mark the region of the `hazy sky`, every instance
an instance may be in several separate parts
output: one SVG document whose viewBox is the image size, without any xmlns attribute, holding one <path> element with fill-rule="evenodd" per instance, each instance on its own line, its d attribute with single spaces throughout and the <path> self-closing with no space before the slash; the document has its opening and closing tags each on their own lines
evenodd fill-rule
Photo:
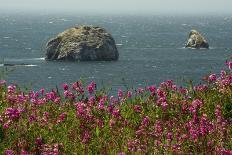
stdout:
<svg viewBox="0 0 232 155">
<path fill-rule="evenodd" d="M 135 13 L 164 13 L 169 14 L 167 13 L 189 14 L 189 13 L 194 14 L 202 13 L 225 14 L 232 14 L 232 0 L 0 0 L 0 10 L 7 12 L 7 11 L 12 12 L 15 10 L 18 11 L 33 11 L 58 12 L 56 11 L 63 12 L 81 12 L 86 13 L 84 12 L 101 13 Z"/>
</svg>

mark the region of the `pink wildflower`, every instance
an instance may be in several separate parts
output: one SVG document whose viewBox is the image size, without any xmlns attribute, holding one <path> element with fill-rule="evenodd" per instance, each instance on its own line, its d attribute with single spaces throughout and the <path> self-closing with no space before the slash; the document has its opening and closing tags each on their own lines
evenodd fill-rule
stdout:
<svg viewBox="0 0 232 155">
<path fill-rule="evenodd" d="M 20 155 L 29 155 L 29 153 L 27 151 L 23 150 L 22 150 Z"/>
<path fill-rule="evenodd" d="M 14 151 L 10 150 L 6 150 L 5 153 L 5 155 L 14 155 Z"/>
<path fill-rule="evenodd" d="M 7 121 L 7 122 L 3 124 L 3 128 L 6 129 L 8 129 L 12 121 L 10 120 Z"/>
<path fill-rule="evenodd" d="M 217 79 L 216 74 L 213 74 L 209 75 L 208 80 L 209 78 L 209 82 L 215 82 Z"/>
<path fill-rule="evenodd" d="M 109 122 L 110 129 L 111 128 L 116 124 L 116 120 L 115 122 L 112 118 Z"/>
<path fill-rule="evenodd" d="M 95 88 L 96 88 L 96 83 L 92 81 L 87 87 L 87 89 L 90 95 L 91 94 L 93 93 Z"/>
<path fill-rule="evenodd" d="M 148 126 L 150 121 L 150 118 L 147 116 L 145 116 L 142 122 L 143 127 L 144 126 Z"/>
<path fill-rule="evenodd" d="M 117 118 L 120 117 L 120 110 L 118 109 L 113 109 L 112 114 L 113 116 Z"/>
<path fill-rule="evenodd" d="M 63 84 L 63 88 L 64 90 L 68 90 L 68 84 L 64 83 L 66 84 Z"/>
<path fill-rule="evenodd" d="M 118 96 L 119 98 L 123 98 L 123 91 L 120 89 L 118 89 Z"/>
<path fill-rule="evenodd" d="M 6 80 L 0 80 L 0 87 L 6 85 L 7 81 L 6 83 Z"/>
<path fill-rule="evenodd" d="M 65 111 L 64 113 L 60 114 L 58 118 L 57 123 L 60 123 L 64 121 L 67 116 L 67 113 Z"/>
<path fill-rule="evenodd" d="M 43 88 L 41 88 L 40 91 L 41 94 L 43 95 L 45 91 L 45 89 Z"/>
<path fill-rule="evenodd" d="M 137 91 L 137 95 L 142 94 L 144 91 L 144 89 L 140 87 L 135 91 Z"/>
<path fill-rule="evenodd" d="M 127 93 L 127 98 L 131 99 L 130 98 L 132 97 L 132 93 L 133 92 L 129 91 Z"/>
<path fill-rule="evenodd" d="M 42 137 L 37 137 L 35 141 L 35 143 L 37 146 L 41 146 L 43 143 Z"/>
<path fill-rule="evenodd" d="M 227 62 L 226 64 L 231 71 L 232 69 L 232 61 Z"/>
<path fill-rule="evenodd" d="M 8 89 L 8 93 L 10 94 L 15 92 L 16 86 L 14 85 L 10 85 L 6 88 Z"/>
<path fill-rule="evenodd" d="M 88 131 L 84 131 L 84 133 L 82 135 L 82 143 L 87 143 L 89 141 L 90 137 L 90 133 Z"/>
<path fill-rule="evenodd" d="M 137 105 L 135 105 L 134 108 L 135 111 L 139 113 L 143 110 L 142 109 L 141 106 Z"/>
<path fill-rule="evenodd" d="M 155 92 L 156 90 L 156 88 L 153 84 L 152 86 L 148 86 L 150 87 L 148 88 L 150 92 Z"/>
</svg>

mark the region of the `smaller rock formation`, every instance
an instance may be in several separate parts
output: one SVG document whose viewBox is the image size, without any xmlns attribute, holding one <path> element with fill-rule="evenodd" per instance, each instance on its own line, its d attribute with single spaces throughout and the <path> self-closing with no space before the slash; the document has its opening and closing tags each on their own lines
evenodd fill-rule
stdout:
<svg viewBox="0 0 232 155">
<path fill-rule="evenodd" d="M 188 48 L 198 48 L 196 49 L 201 48 L 209 48 L 209 44 L 208 43 L 204 38 L 199 32 L 195 30 L 191 30 L 189 34 L 189 37 L 187 43 L 185 47 Z"/>
<path fill-rule="evenodd" d="M 68 29 L 63 32 L 59 34 L 48 42 L 46 48 L 46 60 L 60 60 L 81 61 L 104 61 L 117 60 L 119 56 L 119 54 L 114 40 L 112 36 L 104 29 L 99 27 L 93 26 L 79 26 L 81 27 L 76 27 Z"/>
</svg>

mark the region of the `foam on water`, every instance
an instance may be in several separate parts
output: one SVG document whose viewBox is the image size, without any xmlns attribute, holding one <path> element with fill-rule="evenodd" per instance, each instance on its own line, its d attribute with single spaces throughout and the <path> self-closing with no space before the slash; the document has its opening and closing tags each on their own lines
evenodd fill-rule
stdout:
<svg viewBox="0 0 232 155">
<path fill-rule="evenodd" d="M 29 64 L 0 64 L 0 67 L 6 67 L 4 66 L 9 67 L 19 67 L 23 66 L 28 67 L 34 67 L 39 65 Z"/>
<path fill-rule="evenodd" d="M 31 61 L 43 61 L 46 59 L 43 57 L 41 58 L 19 58 L 21 59 L 13 58 L 5 58 L 2 60 L 9 62 L 18 62 Z"/>
</svg>

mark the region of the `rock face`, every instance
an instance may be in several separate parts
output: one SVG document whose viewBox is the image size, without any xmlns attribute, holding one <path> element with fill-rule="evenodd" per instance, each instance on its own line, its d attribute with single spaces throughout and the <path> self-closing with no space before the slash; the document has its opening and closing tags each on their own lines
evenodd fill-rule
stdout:
<svg viewBox="0 0 232 155">
<path fill-rule="evenodd" d="M 199 32 L 195 30 L 191 30 L 189 34 L 189 37 L 187 43 L 185 47 L 188 48 L 209 48 L 209 44 L 208 43 L 204 38 Z"/>
<path fill-rule="evenodd" d="M 104 61 L 117 60 L 119 56 L 119 54 L 114 40 L 113 37 L 102 28 L 93 26 L 79 26 L 81 27 L 76 27 L 68 29 L 63 32 L 59 34 L 54 38 L 49 41 L 46 46 L 46 60 L 61 60 L 82 61 Z"/>
</svg>

